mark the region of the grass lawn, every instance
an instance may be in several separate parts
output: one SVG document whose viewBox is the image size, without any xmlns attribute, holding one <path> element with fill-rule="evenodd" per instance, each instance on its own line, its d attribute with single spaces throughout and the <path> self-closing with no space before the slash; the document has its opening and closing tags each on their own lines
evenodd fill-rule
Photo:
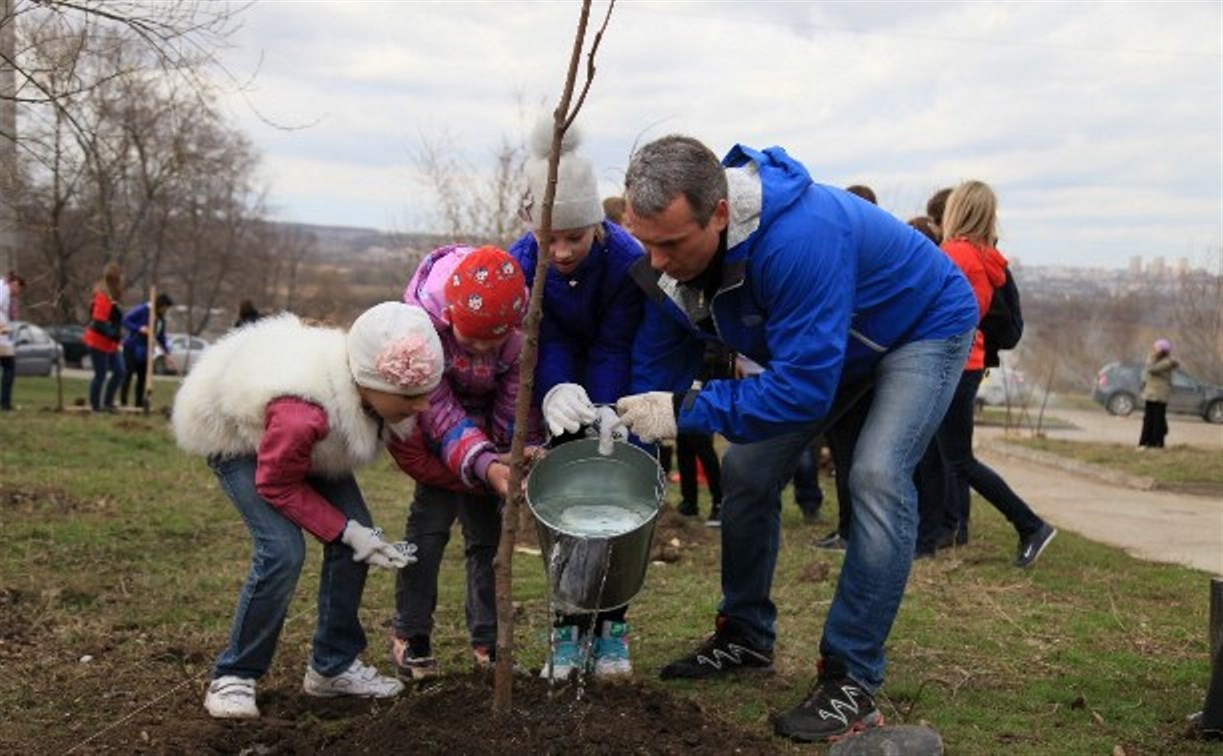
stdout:
<svg viewBox="0 0 1223 756">
<path fill-rule="evenodd" d="M 249 555 L 247 533 L 203 462 L 176 449 L 164 417 L 51 413 L 55 392 L 52 379 L 20 378 L 14 395 L 20 411 L 0 416 L 0 621 L 0 749 L 7 753 L 62 752 L 95 735 L 134 727 L 125 716 L 169 696 L 201 700 L 210 662 L 222 646 Z M 1062 534 L 1032 571 L 1013 569 L 1014 533 L 992 507 L 980 506 L 971 545 L 916 564 L 889 645 L 889 677 L 879 703 L 890 722 L 929 722 L 942 733 L 950 753 L 1103 754 L 1112 753 L 1217 753 L 1217 747 L 1184 739 L 1185 716 L 1201 708 L 1209 672 L 1206 630 L 1208 575 L 1185 568 L 1147 563 L 1069 533 Z M 760 733 L 771 731 L 768 716 L 801 700 L 813 675 L 817 641 L 840 566 L 840 557 L 811 547 L 830 527 L 804 525 L 786 491 L 782 544 L 772 593 L 779 608 L 776 676 L 700 684 L 662 684 L 653 672 L 709 633 L 719 593 L 718 540 L 698 525 L 681 534 L 680 562 L 651 566 L 646 586 L 630 610 L 636 676 Z M 261 684 L 261 693 L 296 690 L 309 652 L 320 549 L 313 547 L 270 674 Z M 467 670 L 461 538 L 456 532 L 443 567 L 435 640 L 445 671 Z M 517 632 L 522 663 L 537 668 L 543 661 L 547 620 L 540 558 L 521 554 L 515 561 L 515 597 L 523 606 Z M 401 531 L 412 484 L 385 459 L 358 475 L 378 522 L 393 534 Z M 363 600 L 370 660 L 386 670 L 386 624 L 393 606 L 393 579 L 373 571 Z M 84 393 L 84 381 L 66 381 L 66 404 Z M 825 479 L 826 518 L 835 518 L 834 488 Z M 159 383 L 155 405 L 169 401 L 164 383 Z M 793 747 L 773 740 L 779 752 Z"/>
<path fill-rule="evenodd" d="M 1044 438 L 1008 437 L 1007 442 L 1135 475 L 1152 477 L 1159 488 L 1223 495 L 1223 460 L 1218 450 L 1175 444 L 1162 450 L 1142 450 L 1127 444 L 1069 441 Z"/>
</svg>

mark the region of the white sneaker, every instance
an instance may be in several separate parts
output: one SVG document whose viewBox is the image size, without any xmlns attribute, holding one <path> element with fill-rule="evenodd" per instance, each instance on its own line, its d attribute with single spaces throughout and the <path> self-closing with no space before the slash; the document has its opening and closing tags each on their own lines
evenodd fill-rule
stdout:
<svg viewBox="0 0 1223 756">
<path fill-rule="evenodd" d="M 303 689 L 306 694 L 319 697 L 353 696 L 379 698 L 388 698 L 398 695 L 404 688 L 403 683 L 394 678 L 379 674 L 375 668 L 365 665 L 358 658 L 346 671 L 331 677 L 324 677 L 308 666 L 303 682 Z"/>
<path fill-rule="evenodd" d="M 253 719 L 261 716 L 255 701 L 255 680 L 233 676 L 224 676 L 211 681 L 203 704 L 211 717 L 226 719 L 230 718 L 245 719 Z"/>
</svg>

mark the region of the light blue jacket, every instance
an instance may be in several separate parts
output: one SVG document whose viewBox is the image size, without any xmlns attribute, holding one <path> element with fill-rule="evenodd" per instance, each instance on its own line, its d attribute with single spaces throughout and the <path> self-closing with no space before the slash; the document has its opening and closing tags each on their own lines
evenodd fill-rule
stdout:
<svg viewBox="0 0 1223 756">
<path fill-rule="evenodd" d="M 826 417 L 840 381 L 866 377 L 889 350 L 920 340 L 948 338 L 971 331 L 978 323 L 977 303 L 970 287 L 954 263 L 920 233 L 874 205 L 841 190 L 814 183 L 805 168 L 777 147 L 759 151 L 737 145 L 725 156 L 731 211 L 721 285 L 709 302 L 699 293 L 648 267 L 648 258 L 634 267 L 633 275 L 647 294 L 646 314 L 634 344 L 632 391 L 686 392 L 700 369 L 705 341 L 718 341 L 765 367 L 760 375 L 740 380 L 712 381 L 684 399 L 677 421 L 680 432 L 719 432 L 734 442 L 751 442 L 796 430 Z M 716 334 L 697 325 L 711 312 Z"/>
</svg>

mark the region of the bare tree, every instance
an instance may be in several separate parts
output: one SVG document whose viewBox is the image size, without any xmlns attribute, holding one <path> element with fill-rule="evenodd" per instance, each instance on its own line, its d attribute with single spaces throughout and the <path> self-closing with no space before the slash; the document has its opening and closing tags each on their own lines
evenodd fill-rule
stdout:
<svg viewBox="0 0 1223 756">
<path fill-rule="evenodd" d="M 523 140 L 513 141 L 504 135 L 495 153 L 491 175 L 487 174 L 463 155 L 453 135 L 447 131 L 433 137 L 421 136 L 412 155 L 422 180 L 432 191 L 435 197 L 440 230 L 455 242 L 477 244 L 491 243 L 507 248 L 519 234 L 522 224 L 517 215 L 522 174 L 526 153 Z"/>
<path fill-rule="evenodd" d="M 214 54 L 237 28 L 237 18 L 248 4 L 217 3 L 204 0 L 161 0 L 155 3 L 133 0 L 29 0 L 11 3 L 11 12 L 0 17 L 0 26 L 14 26 L 16 39 L 14 53 L 0 52 L 0 63 L 14 70 L 18 79 L 15 93 L 0 95 L 26 105 L 45 106 L 60 112 L 83 135 L 87 130 L 75 120 L 78 97 L 110 81 L 146 68 L 151 60 L 165 81 L 173 79 L 202 94 L 212 90 L 200 71 L 209 66 L 229 75 Z M 128 57 L 121 67 L 108 66 L 111 47 L 88 44 L 92 39 L 104 37 L 125 48 L 141 51 L 140 57 Z M 48 40 L 58 40 L 62 49 L 70 52 L 49 68 L 37 63 L 39 47 Z M 0 134 L 0 140 L 14 140 L 14 134 Z"/>
<path fill-rule="evenodd" d="M 1193 367 L 1200 379 L 1223 385 L 1223 274 L 1223 248 L 1217 248 L 1212 252 L 1214 259 L 1208 270 L 1189 272 L 1181 275 L 1177 288 L 1177 296 L 1174 314 L 1179 354 L 1193 356 Z"/>
<path fill-rule="evenodd" d="M 506 506 L 502 514 L 502 530 L 494 566 L 498 622 L 497 653 L 494 682 L 494 713 L 505 714 L 510 711 L 512 693 L 514 618 L 512 595 L 512 561 L 523 494 L 522 482 L 525 439 L 534 388 L 534 376 L 538 353 L 538 334 L 547 269 L 550 263 L 550 251 L 542 244 L 524 325 L 526 339 L 520 365 L 520 389 L 517 399 L 514 430 L 511 448 L 511 473 Z M 545 238 L 551 233 L 553 208 L 562 140 L 580 111 L 595 76 L 595 57 L 616 1 L 611 0 L 602 24 L 595 36 L 588 53 L 584 86 L 576 101 L 572 101 L 578 66 L 583 49 L 591 2 L 583 1 L 562 96 L 553 113 L 554 124 L 549 161 L 547 187 L 542 202 L 540 233 Z"/>
</svg>

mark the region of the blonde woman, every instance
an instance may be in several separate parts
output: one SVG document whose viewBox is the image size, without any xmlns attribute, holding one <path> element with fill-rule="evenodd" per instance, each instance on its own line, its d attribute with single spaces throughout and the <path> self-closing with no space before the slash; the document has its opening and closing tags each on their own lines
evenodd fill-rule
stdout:
<svg viewBox="0 0 1223 756">
<path fill-rule="evenodd" d="M 975 458 L 972 451 L 974 400 L 984 372 L 985 352 L 983 335 L 977 331 L 957 389 L 935 438 L 950 476 L 946 498 L 950 513 L 958 519 L 957 542 L 967 541 L 970 486 L 1000 511 L 1016 529 L 1020 540 L 1015 565 L 1022 568 L 1031 566 L 1058 532 L 1032 511 L 996 472 Z M 955 188 L 948 198 L 942 224 L 943 241 L 941 247 L 966 276 L 977 299 L 979 315 L 983 316 L 989 309 L 995 288 L 1005 283 L 1007 260 L 997 249 L 997 199 L 990 187 L 981 181 L 967 181 Z"/>
<path fill-rule="evenodd" d="M 125 371 L 121 351 L 122 323 L 123 313 L 119 303 L 123 291 L 121 269 L 118 263 L 109 261 L 104 268 L 102 276 L 94 286 L 90 311 L 90 320 L 84 334 L 84 341 L 89 353 L 94 375 L 89 388 L 90 405 L 93 412 L 115 412 L 115 396 L 123 380 Z"/>
</svg>

